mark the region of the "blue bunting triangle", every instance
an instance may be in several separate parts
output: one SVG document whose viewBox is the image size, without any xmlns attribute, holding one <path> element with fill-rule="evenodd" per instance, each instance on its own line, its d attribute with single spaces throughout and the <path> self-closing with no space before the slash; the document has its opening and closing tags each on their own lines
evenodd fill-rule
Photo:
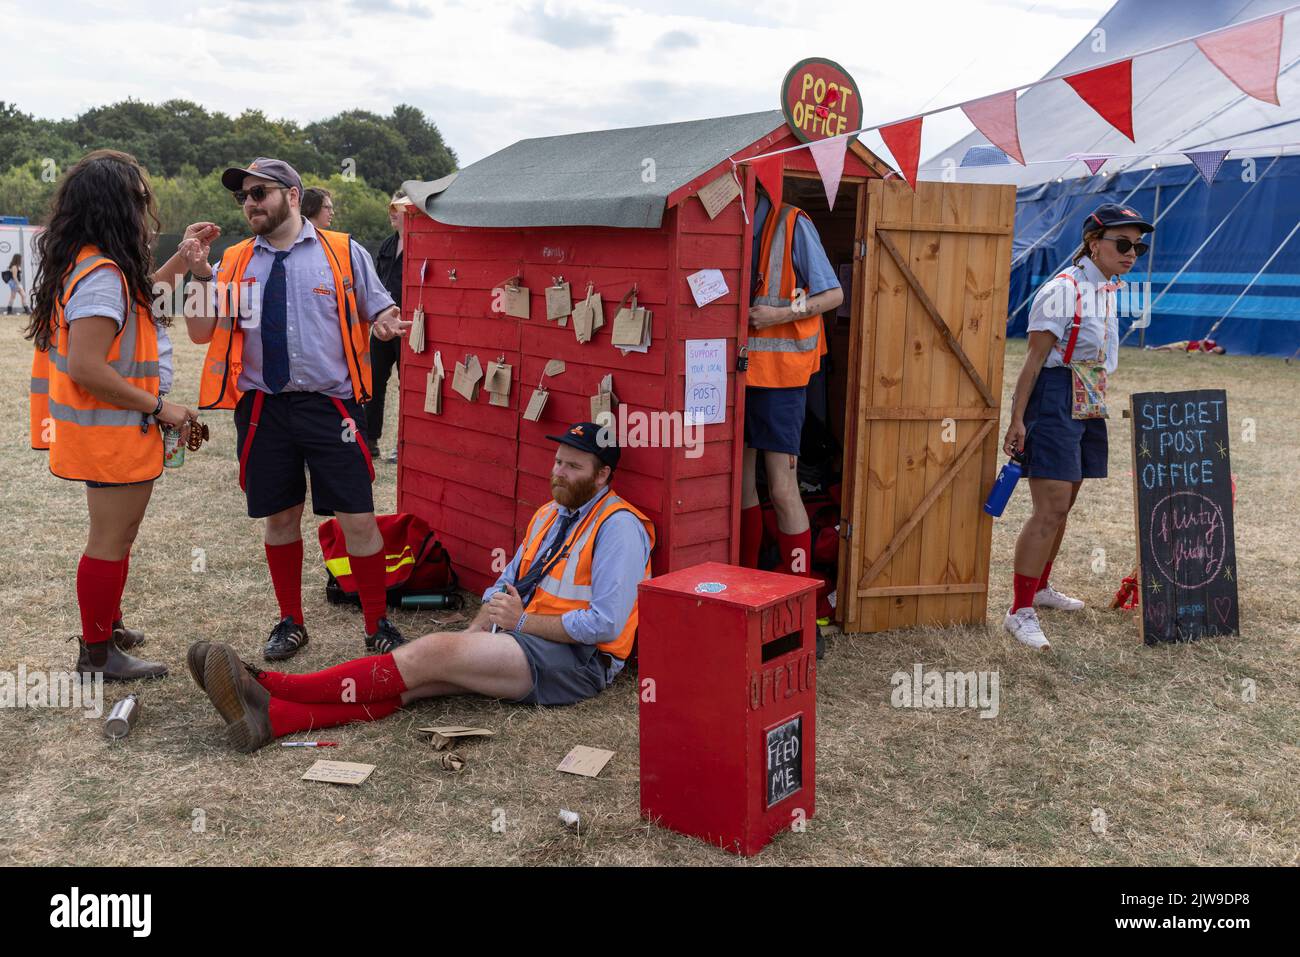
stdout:
<svg viewBox="0 0 1300 957">
<path fill-rule="evenodd" d="M 1215 150 L 1183 153 L 1195 167 L 1208 186 L 1212 185 L 1213 180 L 1230 150 Z"/>
</svg>

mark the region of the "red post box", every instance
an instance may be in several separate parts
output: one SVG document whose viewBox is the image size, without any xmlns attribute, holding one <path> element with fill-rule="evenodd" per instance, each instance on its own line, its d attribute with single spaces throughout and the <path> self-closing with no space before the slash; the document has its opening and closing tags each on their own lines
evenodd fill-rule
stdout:
<svg viewBox="0 0 1300 957">
<path fill-rule="evenodd" d="M 641 811 L 643 818 L 744 855 L 757 854 L 781 829 L 797 828 L 814 813 L 816 580 L 708 562 L 642 582 L 639 588 L 640 765 Z"/>
</svg>

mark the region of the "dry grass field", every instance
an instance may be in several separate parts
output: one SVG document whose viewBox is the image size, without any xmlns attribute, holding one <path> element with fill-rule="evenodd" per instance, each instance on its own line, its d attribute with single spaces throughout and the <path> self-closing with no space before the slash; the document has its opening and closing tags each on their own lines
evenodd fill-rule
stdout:
<svg viewBox="0 0 1300 957">
<path fill-rule="evenodd" d="M 220 719 L 185 673 L 184 650 L 193 639 L 225 640 L 254 661 L 277 614 L 257 525 L 243 511 L 230 413 L 208 414 L 214 441 L 160 481 L 137 543 L 124 605 L 129 623 L 148 631 L 148 653 L 171 664 L 170 678 L 141 686 L 143 717 L 129 739 L 113 744 L 80 712 L 30 708 L 0 712 L 0 857 L 5 863 L 111 865 L 745 864 L 1067 865 L 1296 864 L 1300 853 L 1300 571 L 1297 566 L 1300 366 L 1269 359 L 1126 352 L 1114 381 L 1115 407 L 1125 407 L 1128 390 L 1227 387 L 1232 419 L 1254 418 L 1256 442 L 1232 433 L 1243 637 L 1151 649 L 1141 646 L 1131 614 L 1107 610 L 1108 601 L 1135 558 L 1127 420 L 1111 420 L 1111 479 L 1086 485 L 1053 580 L 1090 604 L 1082 614 L 1046 613 L 1054 652 L 1036 655 L 1011 641 L 999 627 L 1010 593 L 1010 547 L 1029 506 L 1023 488 L 995 527 L 990 626 L 837 637 L 818 674 L 817 812 L 803 833 L 786 833 L 750 862 L 643 822 L 638 817 L 637 694 L 627 675 L 596 700 L 548 711 L 465 697 L 421 702 L 384 721 L 329 731 L 342 746 L 325 752 L 272 747 L 246 757 L 225 748 Z M 0 671 L 68 669 L 76 656 L 75 566 L 85 540 L 83 487 L 55 479 L 26 440 L 29 347 L 16 318 L 0 319 L 0 462 L 3 466 Z M 1001 711 L 990 721 L 971 710 L 894 709 L 889 676 L 919 663 L 929 669 L 998 672 Z M 313 520 L 307 518 L 307 616 L 313 642 L 288 668 L 314 670 L 362 653 L 360 613 L 326 605 Z M 462 748 L 468 764 L 459 775 L 441 770 L 417 727 L 441 722 L 496 728 L 497 737 Z M 318 755 L 379 766 L 357 789 L 300 781 Z M 580 742 L 618 752 L 597 780 L 559 774 L 554 766 Z M 200 347 L 177 342 L 179 399 L 194 401 Z M 377 507 L 394 509 L 394 466 L 380 465 Z M 396 614 L 408 635 L 435 627 L 429 613 Z M 1024 354 L 1023 341 L 1008 349 L 1007 395 Z M 560 807 L 580 812 L 584 825 L 576 835 L 556 820 Z M 1093 549 L 1104 547 L 1109 568 L 1093 573 Z M 196 547 L 204 550 L 206 572 L 192 572 Z M 1255 681 L 1256 700 L 1243 700 L 1243 679 Z M 106 708 L 127 691 L 109 685 Z"/>
</svg>

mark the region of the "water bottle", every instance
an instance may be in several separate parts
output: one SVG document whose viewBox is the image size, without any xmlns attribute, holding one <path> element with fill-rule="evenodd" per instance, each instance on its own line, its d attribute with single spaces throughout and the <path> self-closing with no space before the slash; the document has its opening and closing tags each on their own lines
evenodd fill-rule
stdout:
<svg viewBox="0 0 1300 957">
<path fill-rule="evenodd" d="M 994 517 L 1000 517 L 1015 488 L 1023 473 L 1023 456 L 1015 455 L 1003 466 L 993 486 L 987 501 L 984 505 L 984 511 Z"/>
<path fill-rule="evenodd" d="M 401 596 L 400 607 L 404 609 L 436 609 L 452 607 L 458 596 L 446 594 L 426 594 L 422 595 L 413 595 Z"/>
</svg>

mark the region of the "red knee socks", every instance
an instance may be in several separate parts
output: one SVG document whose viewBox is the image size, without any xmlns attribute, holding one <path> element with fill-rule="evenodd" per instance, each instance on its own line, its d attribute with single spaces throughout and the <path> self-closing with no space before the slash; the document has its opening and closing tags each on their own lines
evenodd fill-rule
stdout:
<svg viewBox="0 0 1300 957">
<path fill-rule="evenodd" d="M 301 592 L 302 570 L 304 550 L 303 541 L 299 540 L 281 545 L 265 544 L 265 550 L 274 590 L 280 609 L 281 618 L 290 617 L 298 624 L 304 624 Z"/>
<path fill-rule="evenodd" d="M 121 598 L 124 591 L 126 581 L 129 575 L 130 553 L 129 551 L 121 563 L 121 586 L 119 590 L 114 621 L 115 624 L 123 621 L 123 613 L 121 607 Z"/>
<path fill-rule="evenodd" d="M 272 697 L 269 708 L 269 715 L 273 736 L 279 737 L 296 732 L 328 727 L 359 721 L 372 721 L 384 718 L 400 708 L 401 702 L 399 696 L 368 704 L 353 704 L 299 703 Z"/>
<path fill-rule="evenodd" d="M 1039 577 L 1022 575 L 1017 573 L 1014 577 L 1013 591 L 1014 595 L 1011 611 L 1013 613 L 1025 607 L 1032 607 L 1034 596 L 1038 589 Z"/>
<path fill-rule="evenodd" d="M 76 589 L 82 626 L 82 638 L 89 645 L 108 641 L 111 637 L 114 617 L 122 591 L 124 576 L 121 561 L 110 561 L 93 558 L 83 554 L 78 565 L 76 580 Z"/>
<path fill-rule="evenodd" d="M 763 535 L 763 522 L 761 505 L 741 509 L 739 559 L 739 563 L 742 567 L 757 568 Z"/>
<path fill-rule="evenodd" d="M 376 633 L 380 619 L 386 617 L 386 589 L 385 585 L 386 565 L 386 557 L 382 546 L 378 552 L 367 556 L 357 556 L 349 554 L 350 567 L 356 583 L 365 621 L 366 635 L 372 635 Z"/>
<path fill-rule="evenodd" d="M 1044 589 L 1048 583 L 1053 562 L 1048 561 L 1045 566 L 1043 571 L 1037 582 L 1037 586 L 1036 591 Z"/>
<path fill-rule="evenodd" d="M 777 571 L 805 577 L 811 576 L 811 533 L 809 529 L 800 533 L 788 534 L 778 531 L 778 538 L 782 559 L 781 567 Z"/>
<path fill-rule="evenodd" d="M 407 688 L 391 654 L 383 654 L 356 659 L 317 672 L 299 675 L 270 671 L 261 672 L 256 676 L 259 683 L 276 698 L 298 703 L 322 703 L 369 704 L 399 697 Z"/>
</svg>

